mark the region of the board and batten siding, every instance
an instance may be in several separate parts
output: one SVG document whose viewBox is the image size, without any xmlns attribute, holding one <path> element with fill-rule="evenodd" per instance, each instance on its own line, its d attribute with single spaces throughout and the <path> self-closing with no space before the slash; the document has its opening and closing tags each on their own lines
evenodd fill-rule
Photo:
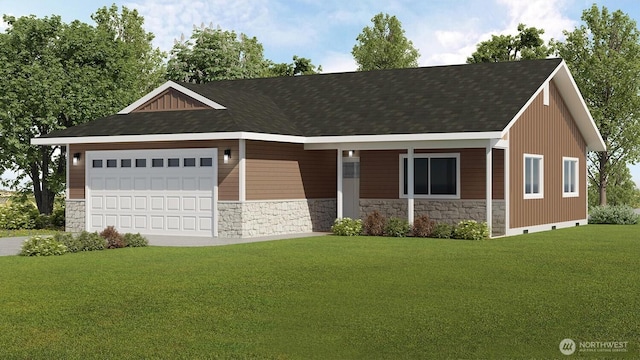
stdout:
<svg viewBox="0 0 640 360">
<path fill-rule="evenodd" d="M 539 94 L 512 127 L 509 131 L 510 146 L 509 150 L 510 172 L 510 228 L 516 228 L 587 219 L 586 198 L 587 194 L 586 169 L 586 143 L 553 81 L 552 80 L 549 87 L 550 93 L 548 106 L 543 105 L 543 93 Z M 524 199 L 524 153 L 543 155 L 543 199 Z M 578 179 L 579 197 L 563 197 L 563 157 L 571 157 L 578 158 Z"/>
<path fill-rule="evenodd" d="M 86 151 L 107 150 L 137 150 L 160 149 L 203 148 L 218 148 L 218 199 L 222 201 L 237 201 L 239 196 L 238 157 L 234 155 L 227 165 L 223 163 L 223 155 L 225 149 L 231 149 L 232 154 L 238 154 L 239 144 L 239 140 L 229 140 L 201 141 L 153 142 L 125 143 L 95 144 L 71 144 L 69 150 L 71 158 L 74 153 L 81 153 L 81 159 L 77 165 L 70 165 L 69 170 L 69 199 L 85 199 L 85 181 Z"/>
<path fill-rule="evenodd" d="M 260 141 L 246 141 L 246 200 L 273 200 L 327 198 L 335 198 L 337 190 L 336 150 L 305 150 L 302 144 L 283 143 Z"/>
<path fill-rule="evenodd" d="M 400 154 L 406 154 L 406 150 L 369 150 L 360 152 L 360 198 L 365 199 L 399 199 L 399 188 Z M 485 166 L 486 162 L 485 149 L 416 149 L 414 154 L 427 153 L 460 153 L 460 183 L 461 199 L 486 199 L 486 183 Z M 493 166 L 493 172 L 492 193 L 493 199 L 504 199 L 504 151 L 500 149 L 494 149 L 492 158 Z"/>
<path fill-rule="evenodd" d="M 210 107 L 182 93 L 171 88 L 169 88 L 143 104 L 134 110 L 132 112 L 170 111 L 173 110 L 187 110 L 210 109 Z"/>
</svg>

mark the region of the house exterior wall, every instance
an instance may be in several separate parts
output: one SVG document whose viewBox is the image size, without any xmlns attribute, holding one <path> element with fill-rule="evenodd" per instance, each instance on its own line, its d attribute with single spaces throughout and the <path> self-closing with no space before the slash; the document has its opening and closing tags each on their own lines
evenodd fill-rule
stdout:
<svg viewBox="0 0 640 360">
<path fill-rule="evenodd" d="M 137 108 L 133 112 L 165 111 L 176 110 L 187 110 L 210 109 L 210 107 L 180 92 L 171 88 L 166 90 Z"/>
<path fill-rule="evenodd" d="M 246 141 L 246 200 L 265 200 L 335 198 L 337 190 L 336 150 L 305 150 L 302 144 L 281 143 L 260 141 Z"/>
<path fill-rule="evenodd" d="M 587 193 L 586 170 L 586 144 L 574 120 L 552 80 L 549 87 L 550 93 L 548 106 L 543 105 L 543 94 L 540 93 L 509 131 L 510 199 L 510 228 L 518 228 L 587 219 L 586 197 Z M 543 199 L 524 199 L 524 154 L 532 154 L 543 155 Z M 563 197 L 563 156 L 578 158 L 578 179 L 579 197 Z"/>
<path fill-rule="evenodd" d="M 238 140 L 220 140 L 216 141 L 191 141 L 157 142 L 123 143 L 97 144 L 71 144 L 69 150 L 69 154 L 80 153 L 81 158 L 78 164 L 69 166 L 69 199 L 85 199 L 85 181 L 86 151 L 105 150 L 137 150 L 150 149 L 195 148 L 218 148 L 218 197 L 220 201 L 231 200 L 238 200 L 239 185 L 238 158 L 237 156 L 232 157 L 228 164 L 223 164 L 223 157 L 224 149 L 231 149 L 232 154 L 238 154 L 239 144 Z"/>
</svg>

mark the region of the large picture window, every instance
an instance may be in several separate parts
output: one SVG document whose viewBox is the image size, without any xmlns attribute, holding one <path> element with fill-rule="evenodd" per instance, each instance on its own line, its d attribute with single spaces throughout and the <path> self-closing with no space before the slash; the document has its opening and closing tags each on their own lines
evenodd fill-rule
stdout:
<svg viewBox="0 0 640 360">
<path fill-rule="evenodd" d="M 414 154 L 414 196 L 417 198 L 459 198 L 460 173 L 459 168 L 459 154 Z M 401 155 L 401 167 L 400 171 L 401 191 L 400 197 L 408 197 L 408 162 L 407 155 Z"/>
<path fill-rule="evenodd" d="M 575 197 L 579 196 L 578 183 L 578 158 L 563 157 L 563 197 Z"/>
<path fill-rule="evenodd" d="M 543 198 L 543 155 L 524 154 L 524 198 Z"/>
</svg>

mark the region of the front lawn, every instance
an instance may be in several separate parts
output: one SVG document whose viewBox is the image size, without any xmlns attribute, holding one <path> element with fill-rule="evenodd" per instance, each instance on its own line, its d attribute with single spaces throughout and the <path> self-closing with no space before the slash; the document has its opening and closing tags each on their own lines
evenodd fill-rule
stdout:
<svg viewBox="0 0 640 360">
<path fill-rule="evenodd" d="M 628 342 L 627 353 L 580 353 L 584 355 L 640 357 L 640 226 L 591 225 L 582 227 L 500 239 L 478 241 L 330 236 L 207 248 L 137 248 L 73 254 L 47 258 L 1 257 L 0 267 L 0 358 L 67 359 L 106 358 L 115 359 L 172 358 L 385 359 L 416 358 L 562 358 L 558 343 L 567 337 L 577 342 Z"/>
</svg>

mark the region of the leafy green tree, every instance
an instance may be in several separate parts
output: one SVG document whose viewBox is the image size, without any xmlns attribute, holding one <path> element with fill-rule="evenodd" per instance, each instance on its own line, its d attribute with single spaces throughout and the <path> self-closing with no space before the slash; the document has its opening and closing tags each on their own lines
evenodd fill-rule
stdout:
<svg viewBox="0 0 640 360">
<path fill-rule="evenodd" d="M 612 205 L 628 205 L 634 208 L 640 208 L 640 191 L 633 180 L 629 169 L 627 166 L 623 166 L 617 171 L 609 175 L 607 195 L 607 204 Z M 591 179 L 589 179 L 588 187 L 589 195 L 589 207 L 593 207 L 599 204 L 599 188 L 597 183 Z"/>
<path fill-rule="evenodd" d="M 268 75 L 275 77 L 290 76 L 305 75 L 316 74 L 322 71 L 322 67 L 313 65 L 310 59 L 296 56 L 294 54 L 292 63 L 274 63 L 269 66 L 268 71 Z"/>
<path fill-rule="evenodd" d="M 467 58 L 467 63 L 495 62 L 514 61 L 524 59 L 542 59 L 547 57 L 553 53 L 554 49 L 553 41 L 546 45 L 541 37 L 544 33 L 544 29 L 538 29 L 534 27 L 527 27 L 523 24 L 519 24 L 517 28 L 518 34 L 514 36 L 510 35 L 492 35 L 492 39 L 478 43 L 476 51 L 471 56 Z"/>
<path fill-rule="evenodd" d="M 557 44 L 559 54 L 567 63 L 581 92 L 607 147 L 607 151 L 590 153 L 589 180 L 598 188 L 599 204 L 607 205 L 607 188 L 617 182 L 611 178 L 620 175 L 628 163 L 634 163 L 640 161 L 640 75 L 640 33 L 634 20 L 620 10 L 610 13 L 606 7 L 599 8 L 594 5 L 582 13 L 583 24 L 571 32 L 565 32 L 566 42 Z"/>
<path fill-rule="evenodd" d="M 387 14 L 379 13 L 372 18 L 373 26 L 366 26 L 356 39 L 357 43 L 352 50 L 352 54 L 358 65 L 358 70 L 363 71 L 383 69 L 418 67 L 419 52 L 414 47 L 412 42 L 406 38 L 404 30 L 402 29 L 401 22 L 394 16 Z"/>
<path fill-rule="evenodd" d="M 123 108 L 156 86 L 162 74 L 162 53 L 151 45 L 153 35 L 142 30 L 143 19 L 135 10 L 131 11 L 123 7 L 120 14 L 116 6 L 100 8 L 92 17 L 97 25 L 93 26 L 77 21 L 65 25 L 59 16 L 39 18 L 33 16 L 16 18 L 11 16 L 3 16 L 8 27 L 4 33 L 0 33 L 0 120 L 0 171 L 13 170 L 19 175 L 10 185 L 15 188 L 26 178 L 33 191 L 38 209 L 41 213 L 50 214 L 53 208 L 55 195 L 64 189 L 66 150 L 64 146 L 32 146 L 29 139 L 60 129 L 72 126 L 110 114 Z"/>
</svg>

